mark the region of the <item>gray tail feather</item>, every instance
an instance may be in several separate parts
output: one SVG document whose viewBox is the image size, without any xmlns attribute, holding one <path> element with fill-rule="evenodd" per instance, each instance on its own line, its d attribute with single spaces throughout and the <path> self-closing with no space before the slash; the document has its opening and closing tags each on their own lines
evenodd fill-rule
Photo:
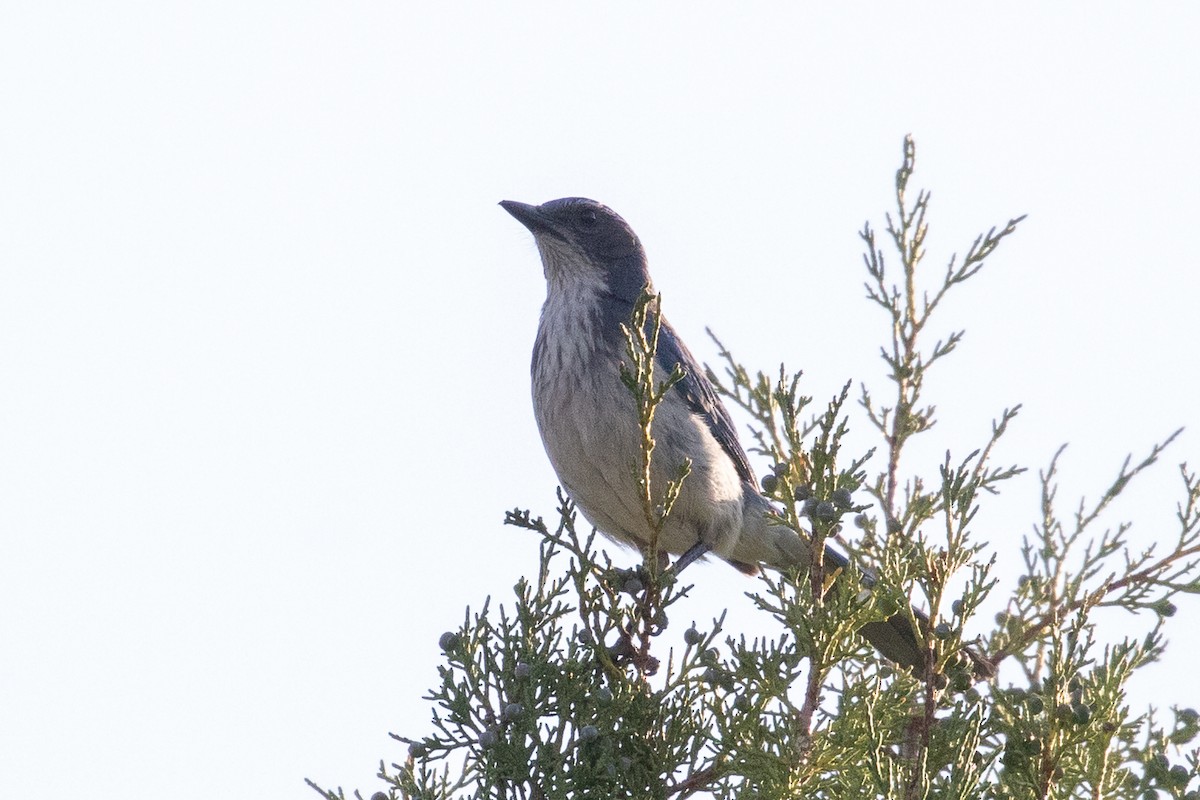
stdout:
<svg viewBox="0 0 1200 800">
<path fill-rule="evenodd" d="M 742 571 L 752 575 L 754 563 L 763 563 L 777 568 L 791 566 L 807 567 L 811 561 L 811 545 L 786 526 L 769 524 L 765 516 L 749 515 L 738 546 L 728 561 Z M 919 674 L 925 670 L 928 654 L 906 614 L 896 614 L 885 620 L 869 623 L 860 630 L 860 634 L 886 658 Z M 968 646 L 963 651 L 972 664 L 976 677 L 989 678 L 995 674 L 995 665 Z M 836 568 L 843 568 L 849 565 L 848 557 L 826 546 L 824 562 Z M 912 613 L 918 624 L 928 630 L 928 616 L 914 608 Z M 870 589 L 875 583 L 874 574 L 864 570 L 861 574 L 865 586 Z"/>
<path fill-rule="evenodd" d="M 896 614 L 883 621 L 868 623 L 858 632 L 887 659 L 920 675 L 925 669 L 929 652 L 919 642 L 908 616 Z M 997 665 L 971 645 L 964 645 L 959 652 L 969 661 L 975 678 L 982 680 L 993 678 L 996 673 Z M 929 623 L 928 616 L 914 607 L 911 612 L 919 624 L 928 631 Z"/>
<path fill-rule="evenodd" d="M 903 614 L 895 614 L 887 619 L 867 624 L 858 632 L 886 658 L 899 665 L 919 673 L 923 671 L 926 665 L 928 653 L 920 641 L 908 617 Z M 850 563 L 846 557 L 826 546 L 825 562 L 837 565 L 840 569 Z M 875 575 L 865 569 L 862 573 L 863 584 L 869 589 L 876 583 Z M 923 627 L 928 628 L 928 616 L 914 607 L 912 615 Z"/>
<path fill-rule="evenodd" d="M 918 640 L 909 621 L 904 615 L 896 614 L 886 620 L 868 623 L 858 632 L 886 658 L 899 665 L 921 673 L 926 665 L 927 653 Z"/>
</svg>

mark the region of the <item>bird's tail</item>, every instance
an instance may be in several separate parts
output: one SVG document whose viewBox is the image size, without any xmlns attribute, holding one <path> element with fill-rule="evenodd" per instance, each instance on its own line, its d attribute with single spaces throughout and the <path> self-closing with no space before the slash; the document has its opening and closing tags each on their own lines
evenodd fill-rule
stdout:
<svg viewBox="0 0 1200 800">
<path fill-rule="evenodd" d="M 772 523 L 769 501 L 756 493 L 748 500 L 743 531 L 736 547 L 728 560 L 735 567 L 748 574 L 754 574 L 759 564 L 778 569 L 799 567 L 806 570 L 812 562 L 811 543 L 786 526 Z M 929 652 L 912 625 L 912 618 L 928 632 L 928 616 L 913 607 L 911 617 L 898 613 L 884 620 L 868 623 L 858 632 L 887 659 L 918 674 L 925 670 Z M 965 647 L 964 652 L 972 662 L 977 677 L 988 678 L 994 674 L 994 667 L 982 656 Z M 849 565 L 849 558 L 826 545 L 823 563 L 836 570 L 842 570 Z M 865 588 L 870 589 L 875 585 L 875 575 L 863 569 L 860 573 Z"/>
</svg>

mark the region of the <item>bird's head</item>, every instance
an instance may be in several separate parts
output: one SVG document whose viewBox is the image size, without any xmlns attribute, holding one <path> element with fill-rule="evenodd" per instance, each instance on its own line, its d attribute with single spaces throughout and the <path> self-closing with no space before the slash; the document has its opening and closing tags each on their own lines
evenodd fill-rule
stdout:
<svg viewBox="0 0 1200 800">
<path fill-rule="evenodd" d="M 587 198 L 561 198 L 536 206 L 514 201 L 502 201 L 500 205 L 532 232 L 538 246 L 550 292 L 585 290 L 600 291 L 631 303 L 650 282 L 643 248 L 636 234 L 620 216 L 606 206 Z"/>
</svg>

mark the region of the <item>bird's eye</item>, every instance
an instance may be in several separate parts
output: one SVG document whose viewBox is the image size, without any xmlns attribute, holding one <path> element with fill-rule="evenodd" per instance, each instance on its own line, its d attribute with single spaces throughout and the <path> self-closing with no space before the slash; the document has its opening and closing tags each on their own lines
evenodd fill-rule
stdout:
<svg viewBox="0 0 1200 800">
<path fill-rule="evenodd" d="M 593 227 L 597 220 L 597 213 L 592 209 L 582 209 L 577 216 L 577 220 L 580 227 L 587 228 Z"/>
</svg>

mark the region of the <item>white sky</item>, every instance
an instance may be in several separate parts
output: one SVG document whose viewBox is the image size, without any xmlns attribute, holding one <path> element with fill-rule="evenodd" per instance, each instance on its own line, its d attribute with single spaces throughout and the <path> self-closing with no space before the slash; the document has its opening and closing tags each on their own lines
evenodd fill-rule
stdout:
<svg viewBox="0 0 1200 800">
<path fill-rule="evenodd" d="M 968 10 L 954 4 L 762 4 L 737 16 L 718 4 L 608 4 L 597 14 L 547 4 L 135 3 L 7 3 L 0 32 L 0 794 L 16 797 L 310 797 L 302 778 L 374 792 L 377 763 L 404 757 L 387 733 L 425 734 L 440 635 L 489 593 L 502 600 L 537 557 L 534 537 L 500 526 L 504 510 L 519 505 L 550 516 L 555 484 L 530 414 L 526 367 L 544 286 L 532 239 L 495 202 L 589 195 L 618 209 L 642 236 L 669 316 L 703 361 L 716 357 L 702 330 L 711 325 L 749 366 L 805 368 L 808 392 L 825 399 L 849 378 L 879 382 L 884 318 L 863 300 L 857 231 L 868 218 L 881 225 L 905 132 L 918 140 L 917 184 L 933 190 L 930 272 L 985 228 L 1026 212 L 1031 217 L 947 311 L 941 332 L 968 325 L 966 345 L 927 387 L 945 417 L 911 467 L 929 472 L 947 447 L 965 456 L 1005 405 L 1027 404 L 999 459 L 1039 467 L 1067 440 L 1062 511 L 1112 477 L 1121 459 L 1182 425 L 1193 426 L 1115 519 L 1136 518 L 1141 543 L 1170 534 L 1179 460 L 1197 458 L 1197 277 L 1193 239 L 1200 198 L 1199 14 L 1194 5 L 1012 4 Z M 1137 686 L 1136 703 L 1194 702 L 1195 602 L 1187 602 L 1170 630 L 1174 651 Z M 1033 474 L 987 505 L 980 528 L 1011 577 L 1019 541 L 1038 514 Z M 702 621 L 755 585 L 715 564 L 696 569 L 695 618 Z"/>
</svg>

